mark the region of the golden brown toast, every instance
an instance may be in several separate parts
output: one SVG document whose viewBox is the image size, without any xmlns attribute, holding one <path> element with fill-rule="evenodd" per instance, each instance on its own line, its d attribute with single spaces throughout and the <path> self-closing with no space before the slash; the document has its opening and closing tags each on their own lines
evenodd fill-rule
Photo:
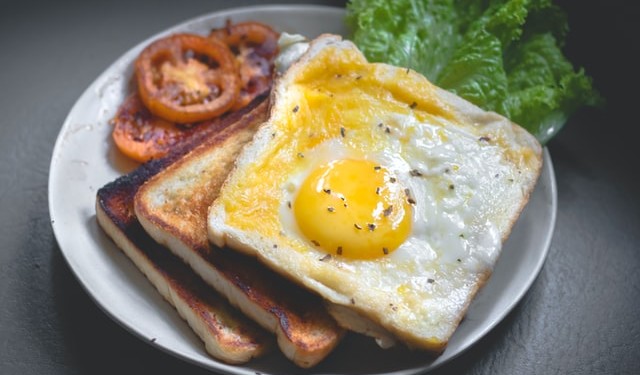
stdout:
<svg viewBox="0 0 640 375">
<path fill-rule="evenodd" d="M 321 299 L 264 267 L 255 260 L 229 250 L 212 247 L 207 239 L 207 222 L 208 208 L 216 197 L 220 188 L 244 144 L 251 140 L 260 120 L 235 124 L 226 131 L 204 143 L 148 180 L 136 193 L 134 206 L 137 218 L 150 236 L 186 262 L 204 280 L 228 298 L 231 303 L 268 330 L 276 334 L 279 346 L 284 355 L 300 367 L 311 367 L 318 363 L 329 354 L 343 336 L 343 331 L 329 315 Z M 266 119 L 266 111 L 261 113 L 261 120 Z"/>
<path fill-rule="evenodd" d="M 134 263 L 145 275 L 167 301 L 172 304 L 200 338 L 204 341 L 206 349 L 213 357 L 228 363 L 237 364 L 246 362 L 267 352 L 272 345 L 270 336 L 261 328 L 234 309 L 226 300 L 207 285 L 186 265 L 151 238 L 144 230 L 135 216 L 133 209 L 133 200 L 137 191 L 146 181 L 179 158 L 196 145 L 208 139 L 215 143 L 219 132 L 227 137 L 233 137 L 237 130 L 261 119 L 266 111 L 266 105 L 263 100 L 252 104 L 246 109 L 213 122 L 202 132 L 168 156 L 142 165 L 131 173 L 121 177 L 99 189 L 96 204 L 97 221 L 116 244 Z M 232 123 L 232 128 L 224 129 Z"/>
</svg>

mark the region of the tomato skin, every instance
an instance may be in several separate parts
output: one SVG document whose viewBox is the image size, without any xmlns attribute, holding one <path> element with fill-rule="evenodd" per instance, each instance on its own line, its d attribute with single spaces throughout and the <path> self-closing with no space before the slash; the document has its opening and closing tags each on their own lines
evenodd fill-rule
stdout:
<svg viewBox="0 0 640 375">
<path fill-rule="evenodd" d="M 198 126 L 181 126 L 153 115 L 144 105 L 140 97 L 136 92 L 126 98 L 119 108 L 115 116 L 111 121 L 113 126 L 112 137 L 119 150 L 128 157 L 139 162 L 145 162 L 151 159 L 155 159 L 165 156 L 173 147 L 192 135 L 197 131 Z"/>
<path fill-rule="evenodd" d="M 147 108 L 154 114 L 169 121 L 181 123 L 189 123 L 207 120 L 220 115 L 232 108 L 238 97 L 240 84 L 234 55 L 224 43 L 194 34 L 175 34 L 155 41 L 144 49 L 135 62 L 135 72 L 141 99 Z"/>
<path fill-rule="evenodd" d="M 242 22 L 233 24 L 228 21 L 225 27 L 212 30 L 208 38 L 219 39 L 229 46 L 236 47 L 251 47 L 255 49 L 257 54 L 266 58 L 274 58 L 278 51 L 277 44 L 279 34 L 268 25 L 253 21 Z"/>
<path fill-rule="evenodd" d="M 211 30 L 209 38 L 220 40 L 230 47 L 237 59 L 241 83 L 239 98 L 231 109 L 236 110 L 245 106 L 256 97 L 270 89 L 272 84 L 274 60 L 278 51 L 277 41 L 280 35 L 270 27 L 259 22 L 251 21 L 232 24 L 228 21 L 224 28 Z"/>
</svg>

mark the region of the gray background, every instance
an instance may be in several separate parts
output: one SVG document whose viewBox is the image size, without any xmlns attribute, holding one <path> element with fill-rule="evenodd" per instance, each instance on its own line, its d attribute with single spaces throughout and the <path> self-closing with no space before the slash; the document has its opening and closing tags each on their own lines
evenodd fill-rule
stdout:
<svg viewBox="0 0 640 375">
<path fill-rule="evenodd" d="M 256 1 L 68 1 L 54 2 L 0 1 L 0 374 L 77 374 L 182 373 L 203 374 L 207 372 L 151 347 L 110 320 L 91 300 L 68 268 L 57 245 L 49 221 L 47 194 L 48 169 L 54 141 L 71 106 L 93 79 L 129 48 L 157 32 L 182 21 L 218 9 L 261 3 Z M 576 114 L 562 132 L 549 145 L 558 181 L 558 221 L 547 261 L 533 287 L 506 319 L 462 356 L 435 372 L 439 374 L 640 374 L 640 219 L 639 146 L 637 110 L 638 106 L 638 26 L 640 7 L 637 2 L 610 1 L 606 2 L 562 1 L 561 5 L 569 11 L 571 31 L 566 48 L 573 61 L 586 68 L 609 103 L 603 110 L 585 109 Z M 343 5 L 344 1 L 316 2 L 331 5 Z"/>
</svg>

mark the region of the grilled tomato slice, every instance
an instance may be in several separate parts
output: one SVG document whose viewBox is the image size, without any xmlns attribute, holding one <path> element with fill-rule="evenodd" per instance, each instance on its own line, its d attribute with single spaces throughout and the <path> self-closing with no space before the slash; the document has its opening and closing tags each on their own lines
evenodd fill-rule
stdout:
<svg viewBox="0 0 640 375">
<path fill-rule="evenodd" d="M 182 126 L 153 115 L 144 105 L 140 97 L 136 92 L 127 97 L 118 110 L 111 122 L 114 127 L 112 131 L 112 137 L 119 150 L 128 157 L 140 162 L 145 162 L 151 159 L 156 159 L 166 155 L 172 147 L 189 137 L 198 129 L 197 125 Z"/>
<path fill-rule="evenodd" d="M 267 25 L 252 21 L 233 24 L 228 19 L 225 27 L 211 31 L 209 39 L 221 41 L 228 45 L 235 56 L 238 63 L 240 78 L 240 96 L 232 108 L 239 109 L 245 106 L 256 97 L 271 88 L 274 60 L 278 50 L 277 43 L 279 34 Z"/>
<path fill-rule="evenodd" d="M 152 113 L 169 121 L 180 123 L 191 123 L 213 118 L 224 113 L 234 105 L 239 95 L 239 79 L 234 55 L 224 43 L 214 39 L 192 34 L 175 34 L 155 41 L 143 50 L 135 62 L 135 70 L 140 96 L 145 105 Z"/>
</svg>

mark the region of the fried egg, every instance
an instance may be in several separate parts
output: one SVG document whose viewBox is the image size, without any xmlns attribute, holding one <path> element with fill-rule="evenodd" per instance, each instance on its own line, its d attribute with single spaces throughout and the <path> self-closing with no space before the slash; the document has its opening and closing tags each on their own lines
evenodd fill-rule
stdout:
<svg viewBox="0 0 640 375">
<path fill-rule="evenodd" d="M 308 51 L 278 80 L 274 88 L 271 116 L 244 150 L 209 213 L 209 237 L 216 244 L 252 254 L 277 271 L 325 298 L 340 324 L 383 340 L 381 332 L 389 333 L 407 345 L 436 352 L 442 351 L 474 296 L 488 278 L 512 226 L 527 201 L 539 175 L 542 162 L 541 149 L 534 137 L 502 116 L 484 111 L 437 87 L 413 70 L 368 62 L 353 43 L 326 34 L 313 41 Z"/>
</svg>

